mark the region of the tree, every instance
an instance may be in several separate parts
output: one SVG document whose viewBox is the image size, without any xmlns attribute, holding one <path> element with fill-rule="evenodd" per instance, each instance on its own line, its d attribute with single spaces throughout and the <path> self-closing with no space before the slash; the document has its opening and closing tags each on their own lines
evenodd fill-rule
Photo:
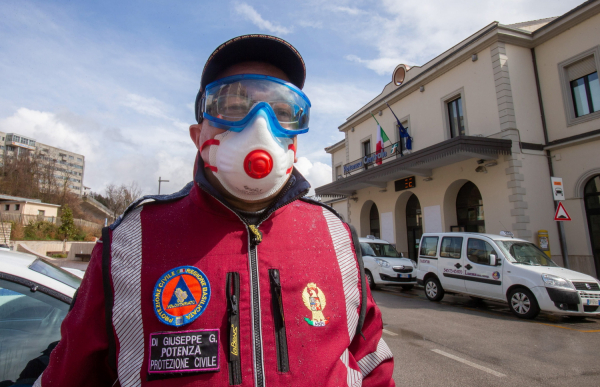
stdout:
<svg viewBox="0 0 600 387">
<path fill-rule="evenodd" d="M 128 185 L 124 184 L 117 186 L 113 184 L 108 185 L 105 190 L 104 200 L 108 209 L 111 210 L 112 214 L 115 219 L 124 212 L 127 207 L 141 196 L 141 189 L 135 181 Z"/>
<path fill-rule="evenodd" d="M 59 229 L 60 234 L 64 237 L 65 240 L 72 238 L 77 232 L 76 225 L 75 227 L 72 210 L 66 203 L 62 208 L 61 221 L 61 225 Z"/>
</svg>

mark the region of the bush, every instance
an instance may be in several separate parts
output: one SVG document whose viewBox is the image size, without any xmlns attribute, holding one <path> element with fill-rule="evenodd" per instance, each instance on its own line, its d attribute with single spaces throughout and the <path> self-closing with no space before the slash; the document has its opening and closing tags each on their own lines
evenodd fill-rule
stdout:
<svg viewBox="0 0 600 387">
<path fill-rule="evenodd" d="M 31 222 L 26 226 L 24 228 L 24 240 L 60 240 L 58 228 L 55 224 L 49 222 L 43 221 L 36 222 Z"/>
<path fill-rule="evenodd" d="M 11 221 L 10 223 L 12 224 L 11 230 L 11 234 L 10 239 L 14 241 L 15 240 L 23 240 L 25 236 L 24 229 L 23 225 L 18 222 Z"/>
</svg>

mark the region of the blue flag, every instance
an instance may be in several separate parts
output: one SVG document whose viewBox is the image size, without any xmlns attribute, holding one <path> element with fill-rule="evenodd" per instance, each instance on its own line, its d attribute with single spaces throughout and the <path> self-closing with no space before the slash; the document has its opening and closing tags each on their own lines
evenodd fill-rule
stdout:
<svg viewBox="0 0 600 387">
<path fill-rule="evenodd" d="M 386 100 L 386 104 L 396 119 L 399 127 L 401 141 L 406 138 L 405 142 L 405 146 L 407 150 L 412 150 L 412 138 L 409 134 L 407 130 L 402 124 L 389 105 Z"/>
</svg>

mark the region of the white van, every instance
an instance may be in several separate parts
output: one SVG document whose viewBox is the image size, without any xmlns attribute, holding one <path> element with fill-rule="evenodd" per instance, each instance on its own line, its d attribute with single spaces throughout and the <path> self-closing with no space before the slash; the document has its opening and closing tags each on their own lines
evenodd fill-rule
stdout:
<svg viewBox="0 0 600 387">
<path fill-rule="evenodd" d="M 369 286 L 373 289 L 380 285 L 396 285 L 400 286 L 405 290 L 411 290 L 416 284 L 416 274 L 415 269 L 417 265 L 415 261 L 403 257 L 402 254 L 397 252 L 393 245 L 388 242 L 369 235 L 365 238 L 359 238 L 366 276 Z"/>
<path fill-rule="evenodd" d="M 507 232 L 501 235 L 450 232 L 452 233 L 426 233 L 421 237 L 419 252 L 417 276 L 417 282 L 425 287 L 425 294 L 430 301 L 440 301 L 446 292 L 467 294 L 473 297 L 508 302 L 510 308 L 517 317 L 529 319 L 535 318 L 540 311 L 576 317 L 600 315 L 600 282 L 591 276 L 560 267 L 535 245 L 525 240 L 513 238 L 511 233 Z"/>
</svg>

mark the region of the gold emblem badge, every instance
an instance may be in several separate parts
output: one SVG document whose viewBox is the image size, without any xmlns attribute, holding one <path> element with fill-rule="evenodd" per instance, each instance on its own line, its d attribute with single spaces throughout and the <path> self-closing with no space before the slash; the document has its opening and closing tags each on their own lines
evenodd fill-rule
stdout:
<svg viewBox="0 0 600 387">
<path fill-rule="evenodd" d="M 326 305 L 326 299 L 325 295 L 320 288 L 319 289 L 315 283 L 308 283 L 302 293 L 302 298 L 305 305 L 312 313 L 312 319 L 304 318 L 309 325 L 317 327 L 323 327 L 329 323 L 329 318 L 325 318 L 323 311 Z"/>
</svg>

